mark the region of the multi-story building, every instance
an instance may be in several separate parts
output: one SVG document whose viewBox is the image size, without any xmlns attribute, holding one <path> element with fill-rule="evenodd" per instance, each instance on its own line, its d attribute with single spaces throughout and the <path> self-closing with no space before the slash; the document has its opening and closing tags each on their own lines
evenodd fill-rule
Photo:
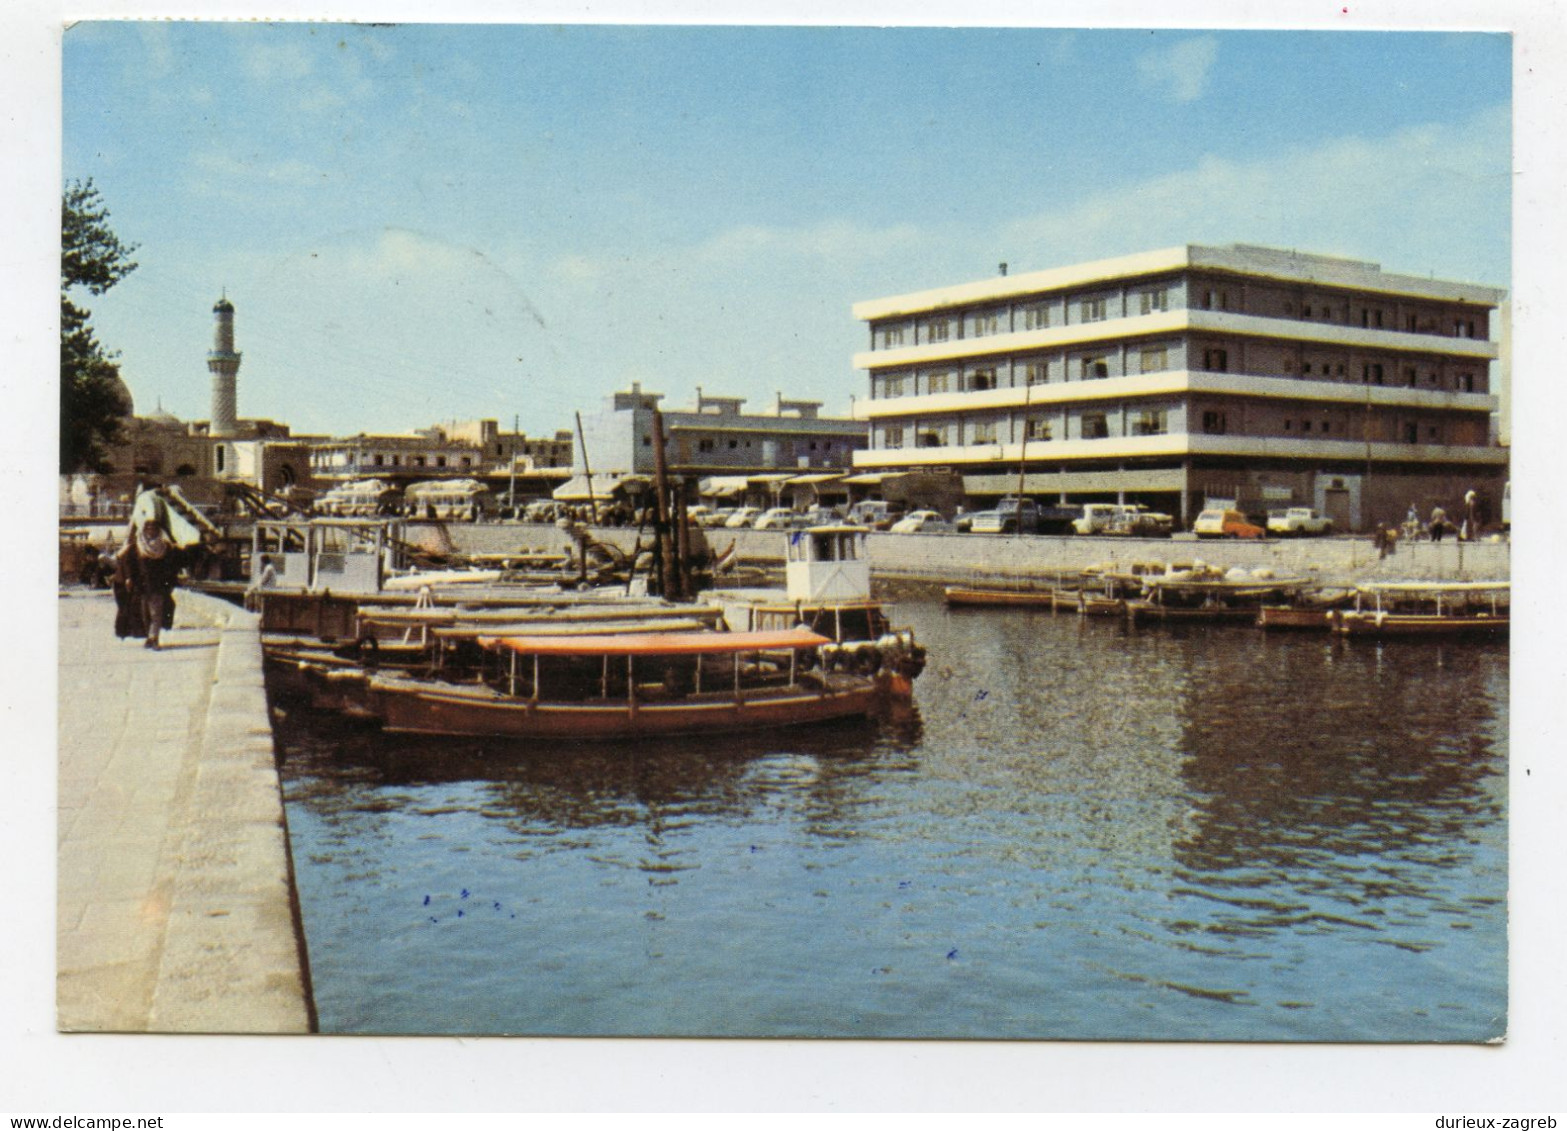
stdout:
<svg viewBox="0 0 1567 1131">
<path fill-rule="evenodd" d="M 758 477 L 776 485 L 807 476 L 820 480 L 827 472 L 848 473 L 854 454 L 867 446 L 866 425 L 855 419 L 819 416 L 820 402 L 784 399 L 780 393 L 770 413 L 744 413 L 745 398 L 706 395 L 699 387 L 694 408 L 662 410 L 667 470 L 695 487 L 706 477 Z M 613 393 L 600 413 L 582 420 L 588 466 L 585 469 L 579 452 L 574 472 L 581 477 L 588 469 L 604 483 L 613 478 L 649 476 L 654 472 L 653 414 L 664 394 L 644 391 L 637 382 L 628 390 Z"/>
<path fill-rule="evenodd" d="M 855 408 L 871 429 L 871 446 L 854 457 L 859 470 L 950 468 L 963 474 L 969 497 L 987 500 L 1015 490 L 1070 502 L 1105 500 L 1144 502 L 1189 521 L 1207 500 L 1225 499 L 1252 513 L 1287 504 L 1316 505 L 1346 530 L 1402 520 L 1409 506 L 1456 508 L 1469 489 L 1478 492 L 1480 518 L 1498 519 L 1508 455 L 1491 440 L 1491 366 L 1500 354 L 1490 330 L 1503 291 L 1484 286 L 1386 273 L 1376 264 L 1242 245 L 1184 247 L 987 280 L 859 303 L 852 309 L 869 327 L 871 347 L 853 360 L 870 374 L 870 397 Z"/>
</svg>

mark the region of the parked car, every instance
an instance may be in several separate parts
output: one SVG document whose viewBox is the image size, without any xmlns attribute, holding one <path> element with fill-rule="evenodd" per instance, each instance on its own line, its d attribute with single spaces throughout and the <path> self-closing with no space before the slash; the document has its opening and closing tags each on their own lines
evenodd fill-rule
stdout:
<svg viewBox="0 0 1567 1131">
<path fill-rule="evenodd" d="M 1014 496 L 1007 496 L 1000 500 L 996 508 L 975 513 L 970 526 L 971 533 L 1034 534 L 1039 532 L 1040 516 L 1038 504 L 1034 500 L 1025 498 L 1020 500 Z"/>
<path fill-rule="evenodd" d="M 887 530 L 895 522 L 903 517 L 902 511 L 894 504 L 880 500 L 862 500 L 851 507 L 846 519 L 850 524 L 864 525 L 876 530 Z"/>
<path fill-rule="evenodd" d="M 1322 535 L 1328 533 L 1332 527 L 1332 520 L 1310 507 L 1292 507 L 1287 509 L 1270 511 L 1267 520 L 1267 529 L 1270 533 L 1285 536 L 1299 536 Z"/>
<path fill-rule="evenodd" d="M 953 531 L 953 524 L 945 520 L 938 512 L 931 510 L 918 510 L 910 513 L 895 523 L 889 528 L 891 532 L 903 534 L 920 533 L 948 533 Z"/>
<path fill-rule="evenodd" d="M 702 527 L 709 528 L 723 527 L 735 513 L 735 508 L 714 508 L 700 515 L 697 519 L 697 524 Z"/>
<path fill-rule="evenodd" d="M 796 525 L 797 512 L 788 507 L 775 507 L 769 509 L 756 518 L 752 524 L 755 529 L 783 529 L 790 528 Z"/>
<path fill-rule="evenodd" d="M 725 528 L 742 528 L 751 526 L 762 511 L 757 507 L 748 506 L 738 508 L 727 518 L 724 524 Z"/>
<path fill-rule="evenodd" d="M 1192 531 L 1199 537 L 1245 538 L 1249 539 L 1262 538 L 1267 534 L 1263 528 L 1252 523 L 1239 511 L 1228 509 L 1210 509 L 1200 512 L 1193 524 Z"/>
</svg>

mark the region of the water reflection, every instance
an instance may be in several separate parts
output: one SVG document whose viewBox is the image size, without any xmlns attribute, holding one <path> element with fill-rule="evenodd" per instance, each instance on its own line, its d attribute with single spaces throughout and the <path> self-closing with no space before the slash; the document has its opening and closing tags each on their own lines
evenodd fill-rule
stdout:
<svg viewBox="0 0 1567 1131">
<path fill-rule="evenodd" d="M 1465 1039 L 1494 1035 L 1505 1003 L 1505 780 L 1507 653 L 1504 645 L 1340 642 L 1268 635 L 1235 626 L 1142 629 L 1044 612 L 950 611 L 933 601 L 909 601 L 901 610 L 933 657 L 916 687 L 919 716 L 906 726 L 829 726 L 715 740 L 645 742 L 633 749 L 387 736 L 289 707 L 278 725 L 307 927 L 325 1024 L 338 1030 L 619 1034 Z M 492 918 L 450 932 L 466 891 L 492 900 Z"/>
</svg>

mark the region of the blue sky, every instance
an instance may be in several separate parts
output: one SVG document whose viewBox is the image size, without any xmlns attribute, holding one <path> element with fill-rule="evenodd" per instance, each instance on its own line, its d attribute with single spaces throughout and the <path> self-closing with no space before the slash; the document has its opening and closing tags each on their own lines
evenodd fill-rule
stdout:
<svg viewBox="0 0 1567 1131">
<path fill-rule="evenodd" d="M 1378 261 L 1388 269 L 1509 287 L 1511 38 L 1498 34 L 1129 30 L 102 23 L 70 27 L 63 45 L 63 175 L 97 182 L 121 236 L 139 244 L 140 270 L 91 306 L 102 338 L 118 350 L 139 410 L 206 418 L 212 304 L 224 290 L 237 307 L 241 414 L 288 421 L 297 432 L 400 431 L 445 420 L 491 417 L 548 433 L 633 379 L 688 404 L 697 386 L 765 406 L 779 390 L 845 413 L 866 382 L 849 362 L 867 335 L 849 310 L 859 300 L 986 276 L 1004 259 L 1015 272 L 1188 242 L 1271 244 Z"/>
</svg>

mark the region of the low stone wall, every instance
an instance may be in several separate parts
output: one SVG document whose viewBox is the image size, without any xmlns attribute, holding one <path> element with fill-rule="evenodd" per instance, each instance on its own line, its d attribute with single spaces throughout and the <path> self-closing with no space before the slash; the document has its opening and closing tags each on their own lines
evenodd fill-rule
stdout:
<svg viewBox="0 0 1567 1131">
<path fill-rule="evenodd" d="M 1382 560 L 1368 538 L 1337 537 L 1246 541 L 1064 536 L 993 536 L 958 534 L 895 534 L 871 533 L 868 551 L 875 575 L 946 581 L 1051 573 L 1107 563 L 1203 561 L 1221 567 L 1271 568 L 1282 574 L 1311 574 L 1331 583 L 1373 578 L 1420 580 L 1495 580 L 1510 577 L 1510 542 L 1406 542 Z M 503 553 L 526 549 L 562 550 L 569 543 L 564 533 L 551 524 L 454 524 L 446 528 L 452 546 L 464 553 Z M 783 561 L 786 534 L 781 532 L 719 529 L 704 532 L 710 546 L 721 552 L 733 542 L 742 560 L 773 564 Z M 630 551 L 638 535 L 635 528 L 597 528 L 594 536 Z M 412 536 L 424 540 L 415 526 Z"/>
<path fill-rule="evenodd" d="M 154 995 L 150 1028 L 156 1031 L 275 1033 L 312 1031 L 313 1021 L 307 961 L 299 927 L 286 823 L 264 682 L 259 617 L 222 600 L 183 589 L 177 597 L 182 617 L 217 627 L 221 635 L 191 794 L 173 818 L 181 840 L 166 934 Z"/>
</svg>

